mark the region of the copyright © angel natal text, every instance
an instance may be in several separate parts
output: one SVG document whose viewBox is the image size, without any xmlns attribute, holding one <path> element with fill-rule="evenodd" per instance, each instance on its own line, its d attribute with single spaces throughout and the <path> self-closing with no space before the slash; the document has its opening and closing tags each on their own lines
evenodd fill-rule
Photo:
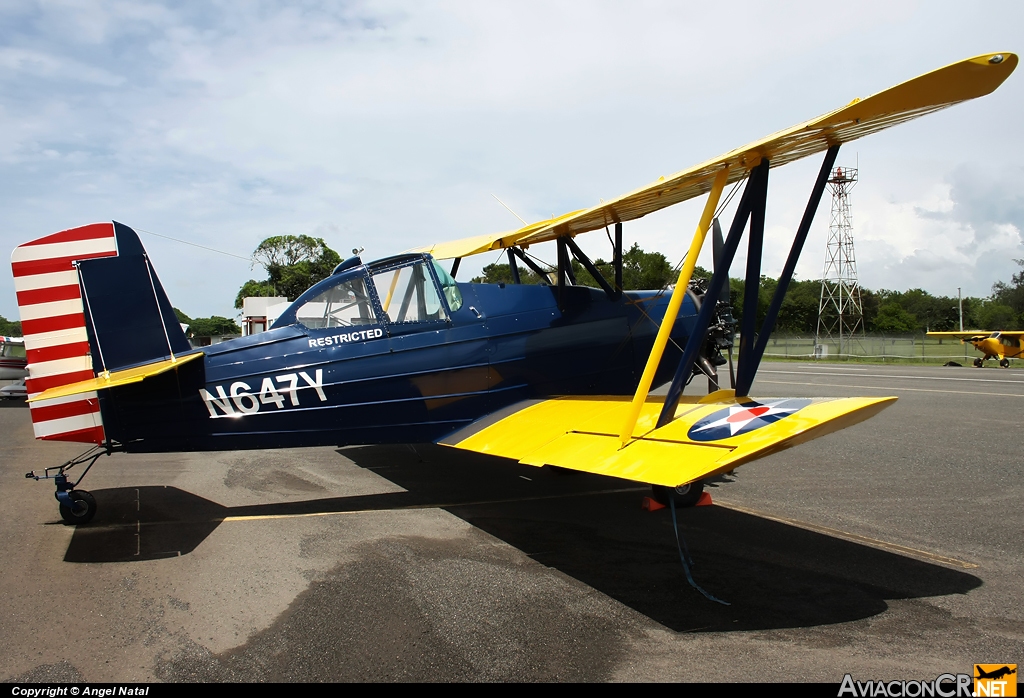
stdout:
<svg viewBox="0 0 1024 698">
<path fill-rule="evenodd" d="M 55 698 L 63 696 L 85 696 L 103 698 L 109 698 L 115 696 L 149 696 L 149 686 L 114 686 L 94 687 L 90 686 L 80 687 L 76 686 L 40 687 L 27 687 L 13 686 L 11 695 L 23 698 Z"/>
</svg>

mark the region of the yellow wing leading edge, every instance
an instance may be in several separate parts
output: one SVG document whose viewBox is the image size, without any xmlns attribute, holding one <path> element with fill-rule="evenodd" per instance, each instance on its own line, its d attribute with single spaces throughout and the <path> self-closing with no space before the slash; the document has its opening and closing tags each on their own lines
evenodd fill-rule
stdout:
<svg viewBox="0 0 1024 698">
<path fill-rule="evenodd" d="M 845 106 L 816 118 L 778 132 L 690 168 L 665 177 L 638 189 L 590 208 L 569 213 L 515 230 L 424 246 L 413 251 L 430 253 L 437 259 L 459 258 L 517 245 L 524 247 L 564 236 L 573 236 L 637 218 L 709 192 L 716 176 L 725 165 L 730 169 L 726 184 L 743 179 L 765 157 L 774 168 L 950 106 L 991 93 L 1012 73 L 1018 62 L 1016 54 L 1003 52 L 980 55 L 948 65 L 863 99 L 855 99 Z"/>
</svg>

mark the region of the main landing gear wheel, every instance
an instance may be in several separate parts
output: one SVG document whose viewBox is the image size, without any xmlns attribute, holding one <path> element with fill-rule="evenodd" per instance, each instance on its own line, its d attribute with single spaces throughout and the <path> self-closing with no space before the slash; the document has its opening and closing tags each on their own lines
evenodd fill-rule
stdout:
<svg viewBox="0 0 1024 698">
<path fill-rule="evenodd" d="M 974 361 L 974 366 L 980 368 L 983 366 L 983 359 L 979 358 L 975 358 Z"/>
<path fill-rule="evenodd" d="M 1009 360 L 1005 358 L 1001 360 L 1000 359 L 999 365 L 1003 368 L 1009 368 L 1010 364 Z"/>
<path fill-rule="evenodd" d="M 87 523 L 92 520 L 96 512 L 97 508 L 96 500 L 92 494 L 86 491 L 80 490 L 71 490 L 68 494 L 71 501 L 71 507 L 62 503 L 59 506 L 60 515 L 67 524 L 78 525 Z"/>
<path fill-rule="evenodd" d="M 683 508 L 695 506 L 699 500 L 704 490 L 704 484 L 702 480 L 673 488 L 657 485 L 652 485 L 652 498 L 660 504 L 668 507 L 670 500 L 673 500 L 677 508 Z"/>
</svg>

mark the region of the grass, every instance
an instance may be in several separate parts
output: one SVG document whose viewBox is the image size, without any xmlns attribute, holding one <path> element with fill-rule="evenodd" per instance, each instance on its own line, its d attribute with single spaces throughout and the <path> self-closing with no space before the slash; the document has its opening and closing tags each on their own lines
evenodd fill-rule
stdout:
<svg viewBox="0 0 1024 698">
<path fill-rule="evenodd" d="M 836 343 L 829 343 L 827 356 L 818 359 L 814 358 L 814 337 L 796 337 L 776 336 L 771 339 L 766 348 L 764 359 L 771 361 L 815 361 L 826 363 L 907 364 L 930 365 L 942 365 L 952 360 L 966 366 L 973 365 L 974 359 L 982 355 L 969 344 L 963 344 L 955 340 L 919 336 L 911 337 L 890 337 L 868 336 L 844 343 L 841 354 Z M 997 365 L 994 360 L 985 365 Z M 1017 360 L 1011 358 L 1011 367 Z"/>
</svg>

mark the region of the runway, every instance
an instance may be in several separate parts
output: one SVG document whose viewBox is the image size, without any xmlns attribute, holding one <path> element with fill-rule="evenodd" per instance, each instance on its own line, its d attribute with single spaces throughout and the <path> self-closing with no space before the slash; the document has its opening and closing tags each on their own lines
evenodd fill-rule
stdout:
<svg viewBox="0 0 1024 698">
<path fill-rule="evenodd" d="M 429 445 L 102 457 L 83 483 L 101 505 L 96 521 L 77 530 L 61 524 L 50 484 L 24 480 L 25 471 L 59 463 L 80 450 L 71 444 L 34 442 L 25 406 L 0 405 L 3 489 L 0 678 L 7 681 L 809 681 L 933 679 L 940 673 L 969 673 L 976 662 L 1018 662 L 1024 654 L 1024 558 L 1020 429 L 1024 376 L 1018 369 L 764 363 L 753 392 L 762 397 L 897 395 L 897 403 L 872 420 L 741 468 L 707 488 L 717 505 L 679 512 L 700 585 L 731 606 L 710 602 L 686 584 L 668 510 L 650 513 L 639 507 L 648 490 L 635 483 L 553 472 Z"/>
</svg>

